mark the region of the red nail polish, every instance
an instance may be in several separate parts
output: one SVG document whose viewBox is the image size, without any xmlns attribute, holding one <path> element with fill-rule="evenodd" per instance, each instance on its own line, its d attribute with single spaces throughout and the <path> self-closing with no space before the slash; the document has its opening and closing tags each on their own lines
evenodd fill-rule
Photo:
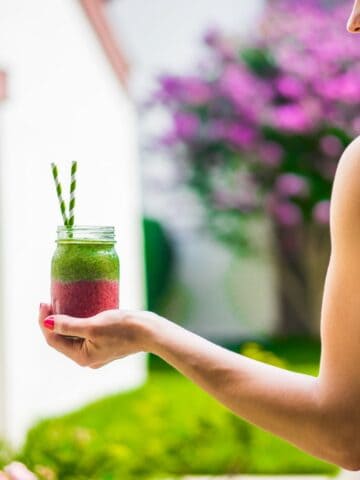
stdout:
<svg viewBox="0 0 360 480">
<path fill-rule="evenodd" d="M 49 317 L 44 320 L 44 327 L 50 330 L 54 330 L 55 323 L 54 318 L 55 317 Z"/>
</svg>

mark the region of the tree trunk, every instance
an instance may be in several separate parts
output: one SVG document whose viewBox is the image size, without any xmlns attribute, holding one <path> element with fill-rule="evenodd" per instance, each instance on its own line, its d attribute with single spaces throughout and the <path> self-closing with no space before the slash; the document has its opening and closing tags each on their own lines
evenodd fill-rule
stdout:
<svg viewBox="0 0 360 480">
<path fill-rule="evenodd" d="M 315 225 L 308 225 L 303 227 L 285 228 L 274 226 L 275 254 L 277 273 L 278 301 L 279 316 L 278 333 L 282 335 L 307 335 L 318 336 L 320 320 L 323 288 L 330 254 L 330 247 L 329 228 Z"/>
</svg>

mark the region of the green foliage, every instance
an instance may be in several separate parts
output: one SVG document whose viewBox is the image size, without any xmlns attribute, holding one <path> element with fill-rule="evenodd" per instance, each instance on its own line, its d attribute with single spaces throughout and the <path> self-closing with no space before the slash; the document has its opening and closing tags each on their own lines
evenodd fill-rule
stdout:
<svg viewBox="0 0 360 480">
<path fill-rule="evenodd" d="M 175 372 L 156 372 L 151 375 L 149 382 L 138 390 L 106 398 L 64 417 L 44 421 L 35 426 L 29 433 L 20 459 L 39 473 L 45 466 L 53 472 L 52 480 L 104 480 L 157 479 L 190 474 L 275 473 L 336 473 L 335 468 L 300 452 L 294 447 L 274 437 L 235 417 L 206 394 Z M 48 477 L 38 475 L 44 480 Z"/>
<path fill-rule="evenodd" d="M 321 350 L 321 345 L 319 339 L 295 336 L 293 337 L 289 337 L 271 338 L 267 339 L 261 344 L 266 350 L 271 352 L 285 361 L 290 369 L 297 370 L 301 372 L 308 373 L 316 372 L 317 373 L 320 360 Z"/>
<path fill-rule="evenodd" d="M 270 77 L 274 76 L 277 72 L 276 62 L 271 53 L 268 49 L 255 47 L 253 48 L 248 47 L 240 50 L 239 54 L 240 60 L 242 60 L 251 71 L 259 76 L 263 76 Z"/>
<path fill-rule="evenodd" d="M 0 440 L 0 469 L 1 469 L 6 465 L 11 462 L 12 458 L 13 460 L 14 453 L 6 442 L 2 440 Z"/>
<path fill-rule="evenodd" d="M 255 342 L 248 342 L 243 345 L 241 349 L 241 354 L 253 359 L 272 365 L 282 368 L 287 368 L 287 364 L 285 360 L 277 356 L 277 355 L 270 351 L 265 350 L 261 345 Z"/>
<path fill-rule="evenodd" d="M 318 373 L 318 367 L 320 359 L 321 349 L 320 341 L 317 339 L 295 336 L 293 337 L 253 338 L 245 340 L 241 342 L 221 344 L 222 346 L 234 352 L 239 352 L 242 354 L 263 362 L 276 365 L 287 369 L 315 375 Z M 150 371 L 155 372 L 160 371 L 172 372 L 173 368 L 156 355 L 149 354 L 148 364 Z"/>
<path fill-rule="evenodd" d="M 143 222 L 145 245 L 146 285 L 147 283 L 147 305 L 149 310 L 158 311 L 161 305 L 170 283 L 173 269 L 174 259 L 174 254 L 170 240 L 168 236 L 159 222 L 153 219 L 145 218 Z"/>
</svg>

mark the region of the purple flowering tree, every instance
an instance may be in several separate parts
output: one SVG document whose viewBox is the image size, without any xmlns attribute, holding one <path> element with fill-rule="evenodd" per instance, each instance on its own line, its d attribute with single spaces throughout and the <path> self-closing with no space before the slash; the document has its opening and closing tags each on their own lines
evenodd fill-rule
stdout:
<svg viewBox="0 0 360 480">
<path fill-rule="evenodd" d="M 160 139 L 161 147 L 167 149 L 181 166 L 185 165 L 188 183 L 197 191 L 206 208 L 209 227 L 218 237 L 240 253 L 258 252 L 262 240 L 253 234 L 249 226 L 254 219 L 265 218 L 271 224 L 273 250 L 278 270 L 280 329 L 282 333 L 300 333 L 316 331 L 320 314 L 321 295 L 329 254 L 329 204 L 333 179 L 340 154 L 360 128 L 360 110 L 357 103 L 360 98 L 360 50 L 358 40 L 344 31 L 344 24 L 349 7 L 348 1 L 334 7 L 315 0 L 303 0 L 299 2 L 276 0 L 266 9 L 258 37 L 246 45 L 235 38 L 228 38 L 215 31 L 208 31 L 204 38 L 208 53 L 199 70 L 192 76 L 161 76 L 153 101 L 170 113 L 170 127 Z"/>
</svg>

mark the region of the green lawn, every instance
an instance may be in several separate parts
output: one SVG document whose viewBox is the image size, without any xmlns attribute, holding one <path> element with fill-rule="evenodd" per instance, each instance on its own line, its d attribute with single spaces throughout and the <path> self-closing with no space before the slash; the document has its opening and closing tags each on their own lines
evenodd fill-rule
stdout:
<svg viewBox="0 0 360 480">
<path fill-rule="evenodd" d="M 25 463 L 39 472 L 43 466 L 49 467 L 51 471 L 46 478 L 50 480 L 136 480 L 162 478 L 170 475 L 195 474 L 252 473 L 273 473 L 277 474 L 294 473 L 336 473 L 336 468 L 319 461 L 269 434 L 237 418 L 191 383 L 170 369 L 156 369 L 151 372 L 149 381 L 138 390 L 109 397 L 87 406 L 80 410 L 60 418 L 45 420 L 34 427 L 30 432 L 20 457 Z M 266 351 L 253 345 L 242 346 L 246 353 L 257 358 L 308 373 L 316 373 L 319 349 L 306 342 L 293 344 L 274 342 L 266 344 Z"/>
</svg>

